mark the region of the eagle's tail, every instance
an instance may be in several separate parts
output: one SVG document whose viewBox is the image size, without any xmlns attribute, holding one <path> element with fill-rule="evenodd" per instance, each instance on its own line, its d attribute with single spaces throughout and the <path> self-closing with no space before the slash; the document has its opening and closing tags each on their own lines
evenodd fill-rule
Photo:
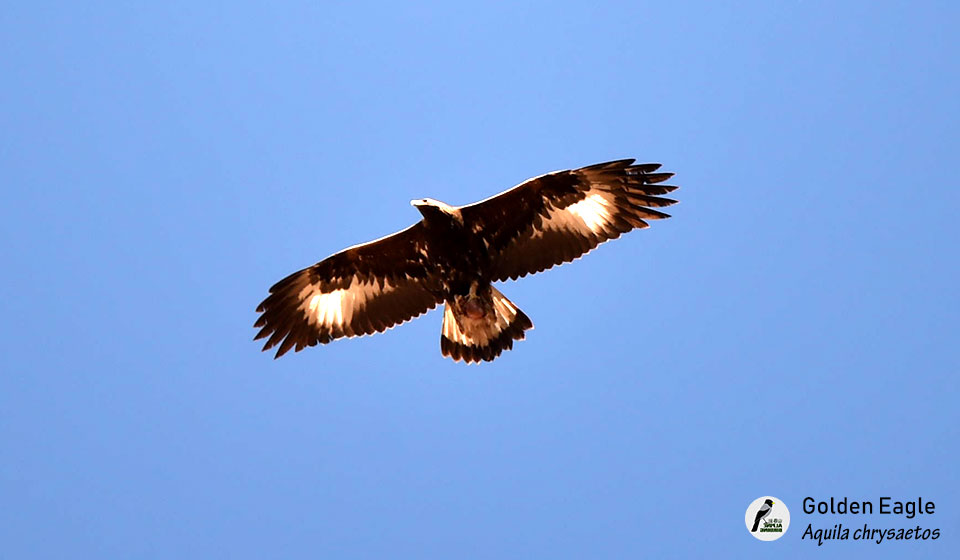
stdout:
<svg viewBox="0 0 960 560">
<path fill-rule="evenodd" d="M 512 348 L 514 340 L 521 340 L 525 338 L 524 331 L 534 328 L 531 320 L 514 304 L 495 288 L 491 286 L 471 296 L 457 296 L 446 302 L 441 338 L 441 348 L 442 354 L 456 361 L 463 360 L 467 362 L 492 361 L 504 351 Z"/>
</svg>

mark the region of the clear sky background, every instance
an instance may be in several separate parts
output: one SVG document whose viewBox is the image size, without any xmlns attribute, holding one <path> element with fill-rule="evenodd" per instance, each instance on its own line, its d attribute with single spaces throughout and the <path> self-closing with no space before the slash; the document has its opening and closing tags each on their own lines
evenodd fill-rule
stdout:
<svg viewBox="0 0 960 560">
<path fill-rule="evenodd" d="M 954 557 L 960 549 L 958 215 L 959 54 L 955 3 L 797 2 L 450 5 L 163 2 L 161 6 L 20 2 L 0 9 L 0 227 L 4 296 L 0 302 L 0 557 L 12 558 L 620 558 L 773 554 L 777 557 Z M 468 367 L 440 357 L 440 311 L 374 337 L 342 341 L 275 360 L 252 341 L 256 305 L 279 278 L 348 246 L 394 232 L 420 218 L 407 201 L 428 195 L 457 205 L 479 200 L 543 172 L 627 157 L 662 162 L 680 187 L 672 218 L 608 244 L 573 264 L 501 287 L 537 324 L 529 337 L 492 364 Z M 919 518 L 803 515 L 805 497 L 933 499 L 937 513 Z M 810 544 L 801 531 L 841 522 L 846 526 L 941 528 L 939 542 Z M 792 510 L 792 528 L 774 544 L 755 541 L 742 526 L 746 505 L 765 494 L 780 497 Z"/>
</svg>

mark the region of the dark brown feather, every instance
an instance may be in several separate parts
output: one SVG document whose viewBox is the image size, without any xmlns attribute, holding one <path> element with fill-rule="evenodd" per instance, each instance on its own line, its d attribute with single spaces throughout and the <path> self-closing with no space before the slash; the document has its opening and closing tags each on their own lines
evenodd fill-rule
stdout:
<svg viewBox="0 0 960 560">
<path fill-rule="evenodd" d="M 253 326 L 260 329 L 254 339 L 266 339 L 264 350 L 277 347 L 276 357 L 339 338 L 378 333 L 428 311 L 441 302 L 463 302 L 465 286 L 482 286 L 511 306 L 508 322 L 468 323 L 462 309 L 447 324 L 447 310 L 441 340 L 441 353 L 454 359 L 470 362 L 491 361 L 524 337 L 524 331 L 533 327 L 528 317 L 491 286 L 490 282 L 514 279 L 576 259 L 606 241 L 630 231 L 648 227 L 647 221 L 670 217 L 660 210 L 677 202 L 662 196 L 678 188 L 663 183 L 673 176 L 656 163 L 635 164 L 631 158 L 542 175 L 483 201 L 455 209 L 441 203 L 418 205 L 426 220 L 395 234 L 339 252 L 276 283 L 256 311 L 261 314 Z M 454 222 L 429 221 L 446 215 Z"/>
<path fill-rule="evenodd" d="M 253 325 L 260 330 L 254 339 L 268 338 L 263 350 L 279 345 L 276 358 L 292 349 L 298 351 L 308 346 L 327 343 L 338 338 L 378 333 L 434 308 L 443 299 L 438 294 L 438 281 L 430 276 L 419 251 L 423 243 L 423 225 L 419 223 L 405 230 L 372 242 L 347 249 L 303 270 L 293 273 L 271 287 L 270 294 L 256 309 L 262 314 Z M 363 305 L 354 306 L 349 321 L 345 316 L 342 324 L 335 321 L 325 322 L 312 317 L 308 308 L 310 298 L 342 290 L 358 290 L 365 287 Z"/>
<path fill-rule="evenodd" d="M 658 196 L 676 190 L 675 186 L 656 184 L 671 178 L 673 173 L 657 172 L 661 164 L 634 164 L 632 160 L 618 160 L 593 165 L 578 169 L 551 173 L 527 181 L 490 199 L 460 208 L 464 218 L 483 225 L 482 233 L 489 242 L 494 261 L 492 281 L 514 279 L 574 260 L 603 243 L 633 229 L 649 227 L 645 220 L 668 218 L 668 214 L 652 209 L 675 205 L 675 200 Z M 565 210 L 591 195 L 601 196 L 605 202 L 603 222 L 593 229 L 584 221 L 573 227 L 574 218 L 564 214 Z"/>
</svg>

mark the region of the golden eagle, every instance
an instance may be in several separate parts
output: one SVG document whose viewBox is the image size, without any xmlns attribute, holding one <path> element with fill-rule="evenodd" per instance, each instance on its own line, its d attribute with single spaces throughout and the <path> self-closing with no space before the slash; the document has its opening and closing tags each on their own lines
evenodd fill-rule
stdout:
<svg viewBox="0 0 960 560">
<path fill-rule="evenodd" d="M 482 202 L 456 207 L 428 198 L 410 201 L 424 217 L 421 221 L 399 232 L 371 242 L 351 247 L 290 275 L 270 288 L 270 294 L 256 309 L 261 314 L 253 327 L 261 329 L 254 339 L 267 338 L 263 351 L 279 345 L 276 356 L 340 338 L 378 333 L 424 313 L 445 302 L 441 338 L 441 352 L 445 356 L 468 362 L 492 361 L 534 326 L 527 316 L 493 286 L 493 282 L 515 279 L 576 259 L 603 243 L 633 229 L 649 227 L 646 220 L 670 217 L 657 209 L 677 202 L 661 196 L 678 188 L 661 183 L 674 175 L 658 171 L 660 163 L 634 164 L 633 158 L 541 175 Z"/>
</svg>

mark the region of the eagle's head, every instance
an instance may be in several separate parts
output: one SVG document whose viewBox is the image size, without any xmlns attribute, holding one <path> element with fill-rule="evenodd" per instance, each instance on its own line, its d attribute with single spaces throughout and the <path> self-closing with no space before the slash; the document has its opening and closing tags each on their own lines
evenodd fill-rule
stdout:
<svg viewBox="0 0 960 560">
<path fill-rule="evenodd" d="M 411 205 L 417 208 L 426 219 L 442 216 L 457 216 L 457 209 L 447 204 L 437 200 L 429 198 L 411 200 Z"/>
</svg>

